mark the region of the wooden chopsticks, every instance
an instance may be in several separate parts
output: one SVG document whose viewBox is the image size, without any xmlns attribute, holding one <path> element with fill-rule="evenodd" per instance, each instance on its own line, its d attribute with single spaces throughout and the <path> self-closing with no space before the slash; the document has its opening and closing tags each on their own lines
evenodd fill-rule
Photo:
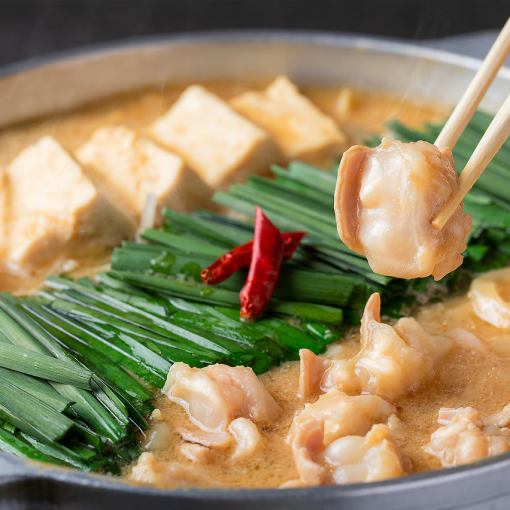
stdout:
<svg viewBox="0 0 510 510">
<path fill-rule="evenodd" d="M 433 225 L 439 229 L 443 228 L 467 194 L 483 172 L 510 134 L 510 95 L 509 95 L 485 132 L 482 138 L 469 159 L 461 173 L 459 179 L 459 186 L 456 193 L 448 203 L 447 207 L 441 211 L 439 215 L 433 220 Z"/>
<path fill-rule="evenodd" d="M 490 50 L 481 66 L 443 128 L 435 143 L 438 148 L 454 147 L 466 126 L 478 107 L 487 90 L 510 53 L 510 18 L 509 18 Z M 433 221 L 433 225 L 439 229 L 443 228 L 471 188 L 478 179 L 506 139 L 510 134 L 510 95 L 504 103 L 494 118 L 460 175 L 459 182 L 459 188 L 446 207 Z"/>
</svg>

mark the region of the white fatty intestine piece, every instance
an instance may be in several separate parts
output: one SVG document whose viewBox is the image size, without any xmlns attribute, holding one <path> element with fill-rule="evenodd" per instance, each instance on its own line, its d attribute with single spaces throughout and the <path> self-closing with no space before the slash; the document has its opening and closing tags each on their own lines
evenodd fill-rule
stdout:
<svg viewBox="0 0 510 510">
<path fill-rule="evenodd" d="M 174 462 L 159 461 L 151 452 L 143 452 L 139 458 L 136 465 L 132 469 L 129 478 L 134 481 L 159 486 L 178 485 L 207 486 L 210 482 L 208 478 L 205 474 L 198 470 L 196 466 L 190 466 Z"/>
<path fill-rule="evenodd" d="M 289 430 L 289 440 L 292 444 L 295 433 L 299 434 L 301 425 L 307 422 L 314 421 L 320 423 L 324 434 L 324 442 L 328 444 L 333 440 L 344 435 L 357 434 L 365 434 L 374 422 L 384 422 L 394 411 L 394 406 L 379 396 L 366 394 L 351 396 L 337 390 L 333 390 L 320 396 L 315 402 L 306 404 L 302 410 L 296 414 Z"/>
<path fill-rule="evenodd" d="M 337 158 L 345 147 L 346 137 L 340 130 L 333 119 L 319 110 L 308 98 L 301 94 L 296 86 L 286 76 L 280 76 L 275 80 L 263 91 L 248 91 L 232 99 L 231 103 L 237 111 L 265 130 L 272 136 L 285 160 L 312 160 L 323 157 L 333 157 Z"/>
<path fill-rule="evenodd" d="M 434 335 L 427 333 L 419 322 L 413 318 L 403 317 L 396 322 L 394 328 L 402 338 L 406 341 L 409 346 L 419 352 L 430 360 L 433 366 L 447 355 L 453 347 L 453 343 L 449 337 L 442 335 Z"/>
<path fill-rule="evenodd" d="M 345 351 L 345 345 L 341 342 L 335 342 L 328 345 L 325 352 L 325 357 L 330 358 L 342 358 L 342 356 Z"/>
<path fill-rule="evenodd" d="M 167 449 L 170 443 L 171 439 L 172 433 L 169 426 L 166 422 L 162 421 L 158 421 L 152 425 L 150 430 L 147 435 L 147 439 L 145 445 L 145 450 L 152 451 L 159 451 Z"/>
<path fill-rule="evenodd" d="M 335 201 L 338 232 L 345 244 L 358 253 L 365 255 L 373 271 L 380 274 L 401 278 L 413 278 L 431 276 L 438 280 L 461 265 L 463 259 L 462 254 L 466 247 L 466 238 L 471 226 L 471 219 L 460 206 L 442 230 L 434 227 L 431 222 L 446 205 L 458 188 L 458 180 L 449 149 L 441 150 L 426 142 L 405 143 L 385 138 L 380 145 L 374 149 L 355 145 L 344 153 L 339 169 Z"/>
<path fill-rule="evenodd" d="M 405 474 L 402 458 L 395 443 L 389 428 L 383 424 L 375 424 L 365 436 L 347 436 L 337 439 L 328 446 L 324 453 L 324 458 L 332 471 L 333 481 L 338 484 L 356 483 L 378 481 L 399 477 Z"/>
<path fill-rule="evenodd" d="M 461 408 L 443 408 L 439 410 L 438 422 L 441 426 L 436 431 L 432 433 L 430 443 L 423 449 L 428 453 L 438 458 L 443 467 L 452 467 L 478 461 L 496 455 L 510 451 L 510 429 L 498 426 L 497 424 L 484 422 L 479 412 L 470 406 Z"/>
<path fill-rule="evenodd" d="M 384 422 L 395 410 L 393 406 L 378 396 L 368 395 L 349 396 L 335 389 L 325 394 L 321 395 L 317 401 L 306 405 L 294 418 L 288 433 L 287 441 L 291 446 L 296 467 L 301 481 L 306 485 L 320 485 L 328 482 L 329 476 L 329 470 L 323 458 L 323 454 L 328 445 L 340 437 L 351 435 L 363 435 L 367 433 L 374 423 Z"/>
<path fill-rule="evenodd" d="M 498 286 L 510 283 L 510 268 L 505 268 L 487 272 L 476 278 L 472 281 L 468 295 L 470 299 L 474 311 L 480 319 L 498 328 L 506 329 L 510 329 L 510 303 L 504 299 L 499 291 Z"/>
<path fill-rule="evenodd" d="M 333 361 L 318 356 L 309 349 L 300 349 L 299 353 L 300 361 L 300 367 L 298 391 L 297 395 L 300 399 L 305 400 L 317 395 L 321 388 L 321 381 L 325 373 Z"/>
<path fill-rule="evenodd" d="M 463 328 L 458 327 L 453 329 L 448 332 L 448 336 L 454 341 L 456 345 L 462 349 L 470 351 L 483 353 L 487 351 L 486 347 L 480 339 L 475 334 L 468 330 Z"/>
<path fill-rule="evenodd" d="M 448 337 L 429 335 L 414 318 L 401 318 L 393 327 L 380 321 L 380 296 L 375 292 L 367 302 L 362 319 L 361 332 L 361 350 L 355 357 L 347 361 L 341 360 L 334 363 L 325 371 L 321 384 L 324 392 L 334 387 L 347 393 L 362 392 L 374 394 L 390 400 L 394 400 L 415 389 L 428 377 L 433 373 L 434 364 L 446 355 L 452 347 L 453 343 Z"/>
<path fill-rule="evenodd" d="M 201 464 L 206 464 L 212 459 L 213 453 L 212 449 L 196 443 L 184 442 L 179 448 L 179 452 L 188 460 L 194 463 Z"/>
<path fill-rule="evenodd" d="M 185 409 L 191 422 L 203 431 L 211 433 L 225 433 L 233 420 L 240 417 L 249 418 L 255 423 L 269 424 L 278 418 L 281 410 L 275 400 L 250 368 L 238 366 L 234 367 L 218 364 L 208 366 L 204 368 L 193 368 L 183 363 L 176 363 L 170 368 L 164 390 L 169 399 Z"/>
<path fill-rule="evenodd" d="M 293 458 L 299 477 L 300 482 L 305 486 L 310 486 L 321 485 L 327 482 L 328 478 L 328 471 L 321 458 L 324 448 L 324 435 L 323 424 L 319 421 L 308 420 L 310 421 L 304 421 L 290 433 L 288 438 L 292 448 Z"/>
<path fill-rule="evenodd" d="M 246 459 L 259 451 L 263 446 L 263 438 L 256 425 L 250 420 L 246 418 L 240 417 L 231 422 L 228 429 L 230 433 L 233 437 L 236 443 L 235 451 L 233 453 L 231 459 L 235 461 Z"/>
<path fill-rule="evenodd" d="M 155 408 L 150 415 L 150 420 L 153 422 L 163 421 L 163 414 L 160 408 Z"/>
<path fill-rule="evenodd" d="M 298 391 L 297 396 L 302 400 L 307 400 L 317 395 L 322 392 L 325 393 L 335 389 L 339 389 L 348 394 L 355 394 L 360 392 L 361 388 L 358 380 L 354 371 L 354 366 L 351 360 L 335 359 L 324 358 L 317 355 L 308 349 L 302 349 L 299 351 L 300 361 L 300 367 Z"/>
<path fill-rule="evenodd" d="M 322 392 L 327 392 L 333 389 L 338 389 L 350 395 L 357 394 L 362 391 L 361 383 L 355 371 L 355 364 L 353 359 L 333 359 L 325 372 L 320 384 L 320 388 Z"/>
<path fill-rule="evenodd" d="M 388 419 L 387 421 L 387 425 L 392 434 L 401 434 L 403 430 L 404 426 L 404 425 L 402 421 L 396 414 L 392 414 Z"/>
<path fill-rule="evenodd" d="M 232 437 L 230 433 L 221 431 L 219 432 L 211 432 L 195 427 L 194 429 L 180 428 L 178 432 L 182 439 L 186 442 L 203 446 L 208 448 L 225 449 L 229 447 L 232 443 Z"/>
<path fill-rule="evenodd" d="M 507 428 L 510 424 L 510 404 L 508 404 L 504 407 L 498 412 L 484 419 L 484 425 L 492 425 L 496 426 L 500 428 Z"/>
</svg>

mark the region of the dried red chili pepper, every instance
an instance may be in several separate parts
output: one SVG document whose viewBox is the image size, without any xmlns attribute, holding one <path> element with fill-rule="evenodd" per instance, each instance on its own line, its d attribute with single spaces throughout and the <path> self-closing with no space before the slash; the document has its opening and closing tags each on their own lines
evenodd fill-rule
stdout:
<svg viewBox="0 0 510 510">
<path fill-rule="evenodd" d="M 211 285 L 220 283 L 242 268 L 249 266 L 251 261 L 253 248 L 253 241 L 250 241 L 234 248 L 220 257 L 213 263 L 201 271 L 201 280 L 205 283 Z M 284 259 L 288 259 L 292 257 L 306 233 L 307 232 L 287 232 L 281 234 L 283 239 L 284 247 Z"/>
<path fill-rule="evenodd" d="M 269 303 L 278 280 L 284 255 L 284 241 L 280 231 L 265 215 L 260 208 L 256 208 L 256 215 L 254 236 L 252 256 L 248 276 L 246 282 L 240 293 L 241 306 L 240 315 L 242 319 L 255 319 L 263 312 Z"/>
<path fill-rule="evenodd" d="M 204 283 L 212 285 L 215 284 L 220 283 L 242 268 L 249 266 L 252 256 L 253 241 L 249 241 L 248 243 L 238 246 L 221 256 L 216 261 L 206 268 L 201 271 L 201 279 Z"/>
<path fill-rule="evenodd" d="M 281 234 L 283 239 L 284 245 L 284 260 L 290 259 L 299 246 L 302 240 L 307 234 L 307 232 L 301 231 L 297 231 L 293 232 L 287 232 Z"/>
</svg>

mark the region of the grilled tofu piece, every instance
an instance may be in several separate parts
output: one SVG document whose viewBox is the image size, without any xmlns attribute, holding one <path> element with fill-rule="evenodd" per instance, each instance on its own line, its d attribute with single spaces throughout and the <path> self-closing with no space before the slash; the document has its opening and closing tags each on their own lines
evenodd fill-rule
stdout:
<svg viewBox="0 0 510 510">
<path fill-rule="evenodd" d="M 225 102 L 202 87 L 194 85 L 187 88 L 169 111 L 154 122 L 151 128 L 151 133 L 158 141 L 181 155 L 187 163 L 201 178 L 211 188 L 223 187 L 234 180 L 249 174 L 254 174 L 266 170 L 275 159 L 277 153 L 274 145 L 267 133 L 239 115 Z"/>
<path fill-rule="evenodd" d="M 333 119 L 321 112 L 311 101 L 301 94 L 295 85 L 287 77 L 281 76 L 274 81 L 263 92 L 248 91 L 232 99 L 231 104 L 237 111 L 268 132 L 272 136 L 279 148 L 284 160 L 300 159 L 305 161 L 318 162 L 330 158 L 339 158 L 346 145 L 346 137 L 337 126 Z"/>
<path fill-rule="evenodd" d="M 8 167 L 5 172 L 3 185 L 5 197 L 4 229 L 5 233 L 4 264 L 8 270 L 20 274 L 35 275 L 57 265 L 67 259 L 100 252 L 119 243 L 122 239 L 133 235 L 135 224 L 127 216 L 109 202 L 84 173 L 82 169 L 60 145 L 56 140 L 50 137 L 45 137 L 22 151 Z"/>
<path fill-rule="evenodd" d="M 164 205 L 177 210 L 188 210 L 199 201 L 209 196 L 210 190 L 185 164 L 181 157 L 160 147 L 146 137 L 138 137 L 135 132 L 123 126 L 101 127 L 94 132 L 90 139 L 76 151 L 76 158 L 90 169 L 90 175 L 102 187 L 132 216 L 138 221 L 142 213 L 148 194 L 155 194 L 158 213 Z M 162 219 L 159 213 L 158 220 Z"/>
</svg>

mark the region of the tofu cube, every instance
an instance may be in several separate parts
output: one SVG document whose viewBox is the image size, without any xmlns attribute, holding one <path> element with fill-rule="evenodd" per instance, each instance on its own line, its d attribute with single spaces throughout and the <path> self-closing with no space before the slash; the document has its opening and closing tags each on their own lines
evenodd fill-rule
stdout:
<svg viewBox="0 0 510 510">
<path fill-rule="evenodd" d="M 138 221 L 140 218 L 149 193 L 154 195 L 158 212 L 164 206 L 179 210 L 188 210 L 199 201 L 210 196 L 210 189 L 190 170 L 186 166 L 180 157 L 160 147 L 146 137 L 138 137 L 135 132 L 123 126 L 101 127 L 94 132 L 90 139 L 76 151 L 76 157 L 84 165 L 88 166 L 94 180 L 107 190 L 124 209 Z"/>
<path fill-rule="evenodd" d="M 98 252 L 119 243 L 122 239 L 131 236 L 136 226 L 131 220 L 109 202 L 84 173 L 82 169 L 60 145 L 56 140 L 50 137 L 45 137 L 23 150 L 7 168 L 4 185 L 7 189 L 5 228 L 8 247 L 5 261 L 11 270 L 28 274 L 35 274 L 69 257 L 82 256 L 86 253 Z"/>
<path fill-rule="evenodd" d="M 169 111 L 154 122 L 150 131 L 156 140 L 178 153 L 210 188 L 222 187 L 231 182 L 248 174 L 259 173 L 269 168 L 276 155 L 276 149 L 266 133 L 234 111 L 227 103 L 200 86 L 189 86 Z"/>
<path fill-rule="evenodd" d="M 231 104 L 237 111 L 268 132 L 273 138 L 278 146 L 283 157 L 287 160 L 299 159 L 304 161 L 317 162 L 329 158 L 339 158 L 346 146 L 346 137 L 339 129 L 333 119 L 323 113 L 307 98 L 300 93 L 296 86 L 285 77 L 281 75 L 262 92 L 248 91 L 232 99 Z"/>
</svg>

